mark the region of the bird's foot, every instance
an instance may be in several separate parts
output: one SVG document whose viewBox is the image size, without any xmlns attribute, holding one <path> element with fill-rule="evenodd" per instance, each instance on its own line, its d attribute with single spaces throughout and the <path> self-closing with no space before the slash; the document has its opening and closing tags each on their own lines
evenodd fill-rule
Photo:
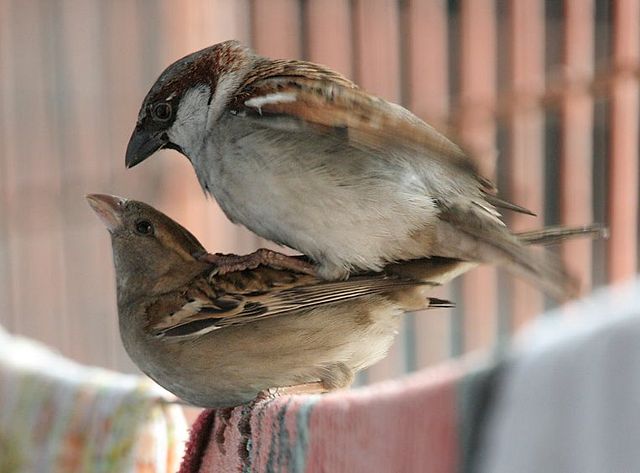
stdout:
<svg viewBox="0 0 640 473">
<path fill-rule="evenodd" d="M 234 272 L 254 269 L 261 265 L 280 270 L 286 270 L 309 275 L 316 276 L 316 270 L 314 265 L 305 260 L 290 256 L 268 249 L 263 248 L 247 255 L 215 254 L 207 253 L 198 257 L 199 261 L 215 264 L 218 268 L 218 274 L 225 274 Z"/>
</svg>

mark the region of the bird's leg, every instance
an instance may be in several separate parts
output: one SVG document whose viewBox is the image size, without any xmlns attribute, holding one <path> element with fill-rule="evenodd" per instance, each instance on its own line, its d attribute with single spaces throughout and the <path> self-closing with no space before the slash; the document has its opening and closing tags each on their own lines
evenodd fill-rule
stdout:
<svg viewBox="0 0 640 473">
<path fill-rule="evenodd" d="M 311 382 L 297 385 L 273 388 L 266 389 L 266 390 L 259 392 L 253 402 L 257 402 L 269 400 L 273 400 L 280 396 L 292 395 L 319 394 L 325 393 L 330 391 L 323 382 Z"/>
<path fill-rule="evenodd" d="M 277 396 L 288 395 L 320 394 L 325 393 L 329 391 L 323 382 L 311 382 L 297 385 L 275 388 Z"/>
<path fill-rule="evenodd" d="M 218 274 L 224 274 L 239 271 L 254 269 L 261 265 L 280 270 L 288 270 L 304 274 L 317 275 L 314 265 L 305 260 L 290 256 L 268 249 L 262 248 L 252 253 L 245 255 L 222 254 L 218 253 L 214 254 L 208 253 L 199 256 L 198 260 L 214 264 L 218 267 Z"/>
</svg>

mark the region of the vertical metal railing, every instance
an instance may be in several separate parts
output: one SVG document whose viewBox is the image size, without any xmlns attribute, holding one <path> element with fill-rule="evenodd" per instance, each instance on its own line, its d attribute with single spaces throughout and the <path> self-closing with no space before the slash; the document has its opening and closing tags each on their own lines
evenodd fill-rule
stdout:
<svg viewBox="0 0 640 473">
<path fill-rule="evenodd" d="M 562 143 L 559 175 L 560 185 L 559 205 L 562 223 L 569 225 L 579 225 L 593 220 L 593 142 L 592 134 L 594 106 L 592 97 L 585 85 L 592 81 L 594 69 L 594 2 L 590 0 L 566 0 L 564 12 L 565 16 L 563 71 L 565 80 L 579 85 L 567 88 L 561 106 Z M 566 243 L 563 248 L 563 260 L 569 271 L 579 277 L 583 286 L 582 291 L 589 292 L 592 280 L 592 242 L 584 240 Z"/>
<path fill-rule="evenodd" d="M 544 172 L 544 111 L 535 103 L 535 99 L 545 91 L 545 27 L 544 4 L 543 0 L 511 0 L 508 4 L 508 21 L 510 41 L 509 53 L 509 88 L 517 99 L 514 105 L 514 109 L 508 118 L 509 139 L 508 156 L 509 192 L 511 200 L 534 211 L 539 217 L 535 219 L 526 215 L 516 214 L 510 215 L 511 226 L 516 232 L 542 226 L 544 222 L 544 195 L 545 191 Z M 510 310 L 514 329 L 520 327 L 523 323 L 542 311 L 543 307 L 541 293 L 520 279 L 513 279 L 511 286 L 511 301 Z"/>
<path fill-rule="evenodd" d="M 446 129 L 450 107 L 449 66 L 449 26 L 446 0 L 434 0 L 430 1 L 412 0 L 405 3 L 401 26 L 403 34 L 404 55 L 405 105 L 415 113 L 439 129 Z M 407 337 L 410 363 L 409 367 L 414 369 L 427 366 L 448 357 L 450 353 L 451 323 L 450 312 L 437 310 L 423 312 L 412 315 L 408 320 Z M 435 297 L 447 299 L 452 298 L 450 286 L 436 289 Z"/>
<path fill-rule="evenodd" d="M 613 281 L 625 280 L 637 272 L 638 260 L 638 171 L 639 89 L 638 78 L 624 71 L 638 65 L 640 58 L 640 0 L 617 0 L 614 7 L 613 35 L 611 39 L 613 46 L 613 59 L 612 68 L 620 70 L 611 86 L 611 109 L 609 181 L 609 214 L 611 233 L 609 244 L 609 278 Z"/>
<path fill-rule="evenodd" d="M 460 14 L 460 75 L 459 120 L 456 126 L 457 134 L 465 147 L 476 157 L 482 174 L 495 181 L 497 152 L 495 143 L 496 135 L 496 123 L 490 112 L 495 106 L 497 79 L 497 24 L 494 0 L 467 0 L 462 2 Z M 463 343 L 466 350 L 473 350 L 488 346 L 495 342 L 497 331 L 497 276 L 495 268 L 481 267 L 464 277 L 462 299 L 465 312 Z"/>
</svg>

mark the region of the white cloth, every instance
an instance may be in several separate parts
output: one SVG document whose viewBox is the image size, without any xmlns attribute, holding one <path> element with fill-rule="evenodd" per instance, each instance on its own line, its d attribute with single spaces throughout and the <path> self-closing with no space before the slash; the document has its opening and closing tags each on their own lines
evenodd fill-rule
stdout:
<svg viewBox="0 0 640 473">
<path fill-rule="evenodd" d="M 486 473 L 619 473 L 640 472 L 640 279 L 624 285 L 601 291 L 590 298 L 545 316 L 517 339 L 515 353 L 499 391 L 480 450 L 479 471 Z"/>
<path fill-rule="evenodd" d="M 142 472 L 171 473 L 177 470 L 187 434 L 186 422 L 180 406 L 166 404 L 166 400 L 174 397 L 143 376 L 128 375 L 79 364 L 56 353 L 38 342 L 9 334 L 0 327 L 0 473 L 81 472 L 111 472 L 134 473 Z"/>
</svg>

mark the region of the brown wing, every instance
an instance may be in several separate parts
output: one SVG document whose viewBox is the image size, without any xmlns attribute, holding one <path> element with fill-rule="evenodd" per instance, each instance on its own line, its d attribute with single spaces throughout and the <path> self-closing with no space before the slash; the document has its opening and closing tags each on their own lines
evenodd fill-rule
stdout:
<svg viewBox="0 0 640 473">
<path fill-rule="evenodd" d="M 229 107 L 234 113 L 255 119 L 260 125 L 277 129 L 302 130 L 331 134 L 341 139 L 346 138 L 351 146 L 362 149 L 386 149 L 390 146 L 413 147 L 420 151 L 416 154 L 460 169 L 475 176 L 483 188 L 493 189 L 493 185 L 487 180 L 479 176 L 475 165 L 456 144 L 404 108 L 368 94 L 340 75 L 319 65 L 297 61 L 276 61 L 266 60 L 257 64 Z"/>
<path fill-rule="evenodd" d="M 461 148 L 435 129 L 404 108 L 374 96 L 358 88 L 355 84 L 336 72 L 319 65 L 302 61 L 265 59 L 256 64 L 228 107 L 232 113 L 254 119 L 260 126 L 297 131 L 327 134 L 339 140 L 346 140 L 350 146 L 363 150 L 386 150 L 390 147 L 410 148 L 416 151 L 415 155 L 451 167 L 474 178 L 485 193 L 486 200 L 495 206 L 526 214 L 535 215 L 529 210 L 495 196 L 496 187 L 490 180 L 479 175 L 477 167 Z"/>
<path fill-rule="evenodd" d="M 177 310 L 167 315 L 151 328 L 158 336 L 169 337 L 195 337 L 230 326 L 250 323 L 267 318 L 306 310 L 377 294 L 382 294 L 402 288 L 429 284 L 429 283 L 385 275 L 361 276 L 344 281 L 326 282 L 307 276 L 263 268 L 259 270 L 212 277 L 209 290 L 201 286 L 184 295 L 186 300 Z"/>
</svg>

